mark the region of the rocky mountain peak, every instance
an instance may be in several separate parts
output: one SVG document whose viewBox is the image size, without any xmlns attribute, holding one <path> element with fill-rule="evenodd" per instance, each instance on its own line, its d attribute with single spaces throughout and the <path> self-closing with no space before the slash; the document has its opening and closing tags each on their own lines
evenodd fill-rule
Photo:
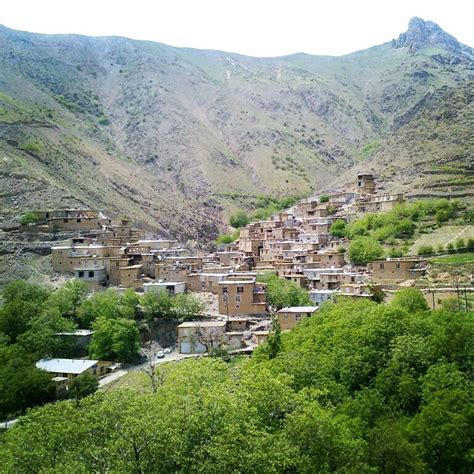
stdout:
<svg viewBox="0 0 474 474">
<path fill-rule="evenodd" d="M 410 20 L 407 31 L 401 34 L 397 39 L 393 41 L 393 47 L 398 48 L 407 47 L 409 50 L 414 52 L 429 46 L 441 46 L 448 50 L 458 52 L 464 48 L 454 37 L 447 33 L 435 23 L 430 21 L 426 21 L 417 17 L 415 17 Z"/>
</svg>

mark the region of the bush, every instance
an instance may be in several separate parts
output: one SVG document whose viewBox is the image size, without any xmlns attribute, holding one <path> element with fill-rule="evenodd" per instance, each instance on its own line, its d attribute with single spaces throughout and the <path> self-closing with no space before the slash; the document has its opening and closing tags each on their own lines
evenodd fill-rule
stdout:
<svg viewBox="0 0 474 474">
<path fill-rule="evenodd" d="M 447 244 L 447 249 L 448 253 L 453 253 L 454 251 L 454 247 L 453 242 L 452 244 L 451 242 Z"/>
<path fill-rule="evenodd" d="M 31 224 L 32 224 L 38 221 L 38 217 L 35 212 L 29 211 L 22 215 L 20 220 L 21 224 L 25 226 Z"/>
<path fill-rule="evenodd" d="M 403 250 L 398 248 L 391 248 L 388 254 L 389 257 L 394 258 L 398 258 L 403 256 L 404 254 Z"/>
<path fill-rule="evenodd" d="M 467 241 L 466 248 L 470 251 L 474 251 L 474 238 L 469 238 Z"/>
<path fill-rule="evenodd" d="M 229 221 L 231 226 L 235 228 L 239 228 L 244 227 L 249 224 L 250 220 L 248 215 L 247 215 L 245 211 L 241 210 L 240 210 L 235 213 L 231 215 Z"/>
<path fill-rule="evenodd" d="M 336 219 L 331 226 L 329 230 L 330 234 L 335 237 L 339 237 L 340 238 L 345 237 L 346 233 L 346 223 L 341 219 Z"/>
<path fill-rule="evenodd" d="M 349 249 L 349 257 L 352 263 L 356 265 L 365 265 L 370 262 L 377 259 L 382 257 L 384 253 L 382 246 L 374 239 L 370 237 L 359 237 L 351 242 Z"/>
<path fill-rule="evenodd" d="M 430 255 L 434 253 L 434 250 L 432 245 L 423 245 L 417 248 L 417 255 L 422 256 L 426 255 Z"/>
<path fill-rule="evenodd" d="M 25 142 L 21 147 L 22 150 L 29 153 L 34 154 L 39 154 L 41 150 L 41 146 L 38 142 L 31 140 L 32 141 Z"/>
<path fill-rule="evenodd" d="M 443 244 L 439 244 L 437 247 L 438 254 L 439 253 L 440 253 L 444 252 L 444 248 Z"/>
<path fill-rule="evenodd" d="M 329 202 L 329 197 L 325 195 L 321 195 L 320 198 L 320 203 L 324 203 Z"/>
<path fill-rule="evenodd" d="M 460 238 L 458 238 L 455 243 L 455 247 L 458 249 L 462 249 L 466 247 L 464 239 Z"/>
</svg>

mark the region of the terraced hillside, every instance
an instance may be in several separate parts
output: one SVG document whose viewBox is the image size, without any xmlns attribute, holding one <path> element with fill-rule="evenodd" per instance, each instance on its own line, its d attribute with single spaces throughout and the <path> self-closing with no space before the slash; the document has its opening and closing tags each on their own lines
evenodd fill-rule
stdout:
<svg viewBox="0 0 474 474">
<path fill-rule="evenodd" d="M 225 226 L 226 217 L 236 204 L 235 196 L 304 194 L 317 193 L 330 182 L 340 185 L 352 181 L 355 169 L 372 169 L 382 177 L 382 185 L 389 189 L 402 188 L 416 195 L 447 193 L 470 196 L 472 192 L 472 87 L 474 56 L 472 48 L 462 45 L 435 24 L 414 18 L 405 33 L 391 42 L 342 57 L 322 57 L 300 54 L 277 58 L 252 58 L 224 52 L 187 49 L 114 37 L 98 38 L 69 35 L 47 36 L 0 28 L 0 204 L 5 222 L 15 219 L 25 210 L 41 207 L 60 207 L 72 202 L 127 215 L 145 227 L 190 242 L 207 243 Z"/>
</svg>

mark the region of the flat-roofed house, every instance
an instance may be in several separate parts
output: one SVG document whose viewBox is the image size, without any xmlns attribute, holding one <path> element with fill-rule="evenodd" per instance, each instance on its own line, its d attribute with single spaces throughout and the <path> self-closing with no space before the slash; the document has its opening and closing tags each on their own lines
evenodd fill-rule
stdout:
<svg viewBox="0 0 474 474">
<path fill-rule="evenodd" d="M 416 279 L 424 275 L 426 271 L 424 259 L 413 257 L 415 258 L 389 258 L 385 260 L 380 260 L 374 261 L 368 264 L 368 269 L 371 273 L 372 279 L 375 283 L 393 282 L 394 283 L 410 279 Z"/>
<path fill-rule="evenodd" d="M 214 320 L 212 321 L 186 321 L 179 325 L 177 329 L 178 333 L 178 344 L 179 352 L 183 354 L 200 354 L 209 352 L 213 347 L 218 347 L 226 341 L 225 333 L 226 325 L 225 321 Z"/>
<path fill-rule="evenodd" d="M 301 307 L 287 307 L 280 309 L 277 313 L 278 319 L 282 330 L 289 330 L 294 328 L 299 322 L 305 318 L 313 316 L 318 309 L 318 306 L 303 306 Z"/>
<path fill-rule="evenodd" d="M 55 377 L 62 377 L 67 378 L 69 382 L 79 375 L 88 372 L 96 377 L 105 374 L 105 366 L 100 365 L 98 360 L 71 359 L 63 358 L 43 358 L 36 363 L 36 367 L 47 372 L 52 374 Z"/>
<path fill-rule="evenodd" d="M 262 316 L 266 314 L 266 285 L 258 283 L 253 279 L 232 280 L 230 279 L 218 282 L 219 294 L 218 292 L 219 308 L 219 313 L 225 315 L 233 316 L 238 315 L 258 315 Z"/>
</svg>

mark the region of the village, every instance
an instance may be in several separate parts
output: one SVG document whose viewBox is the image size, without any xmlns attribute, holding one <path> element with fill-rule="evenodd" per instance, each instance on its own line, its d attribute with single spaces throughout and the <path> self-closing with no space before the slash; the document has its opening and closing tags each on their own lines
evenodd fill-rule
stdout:
<svg viewBox="0 0 474 474">
<path fill-rule="evenodd" d="M 253 222 L 240 229 L 239 239 L 229 244 L 220 244 L 214 253 L 197 255 L 174 240 L 148 237 L 143 229 L 134 228 L 127 218 L 112 219 L 99 211 L 79 209 L 36 211 L 36 222 L 27 226 L 28 232 L 69 232 L 74 236 L 51 248 L 52 271 L 85 283 L 92 292 L 113 288 L 119 293 L 129 289 L 141 294 L 166 292 L 170 296 L 187 293 L 204 296 L 206 309 L 198 318 L 177 324 L 175 338 L 175 353 L 184 356 L 206 354 L 213 348 L 223 347 L 234 353 L 250 353 L 267 339 L 272 325 L 272 313 L 277 320 L 282 331 L 292 330 L 303 319 L 315 316 L 325 301 L 342 297 L 372 300 L 377 293 L 388 300 L 399 286 L 411 286 L 426 273 L 426 260 L 417 256 L 377 259 L 365 265 L 356 265 L 349 262 L 346 253 L 346 239 L 330 235 L 330 226 L 337 220 L 348 221 L 365 213 L 388 211 L 405 200 L 402 194 L 381 194 L 376 191 L 376 178 L 370 173 L 360 173 L 351 189 L 329 193 L 324 197 L 308 198 L 264 221 Z M 58 395 L 66 393 L 69 383 L 78 375 L 88 372 L 99 378 L 121 367 L 117 362 L 81 359 L 41 359 L 36 366 L 54 375 Z M 268 303 L 266 282 L 259 281 L 259 275 L 275 275 L 280 279 L 289 281 L 308 292 L 311 304 L 303 306 L 288 306 L 276 309 Z M 440 306 L 443 300 L 453 296 L 453 292 L 428 287 L 421 290 L 432 310 Z M 84 348 L 94 331 L 79 329 L 72 334 Z M 164 357 L 164 350 L 158 350 L 158 357 Z"/>
</svg>

